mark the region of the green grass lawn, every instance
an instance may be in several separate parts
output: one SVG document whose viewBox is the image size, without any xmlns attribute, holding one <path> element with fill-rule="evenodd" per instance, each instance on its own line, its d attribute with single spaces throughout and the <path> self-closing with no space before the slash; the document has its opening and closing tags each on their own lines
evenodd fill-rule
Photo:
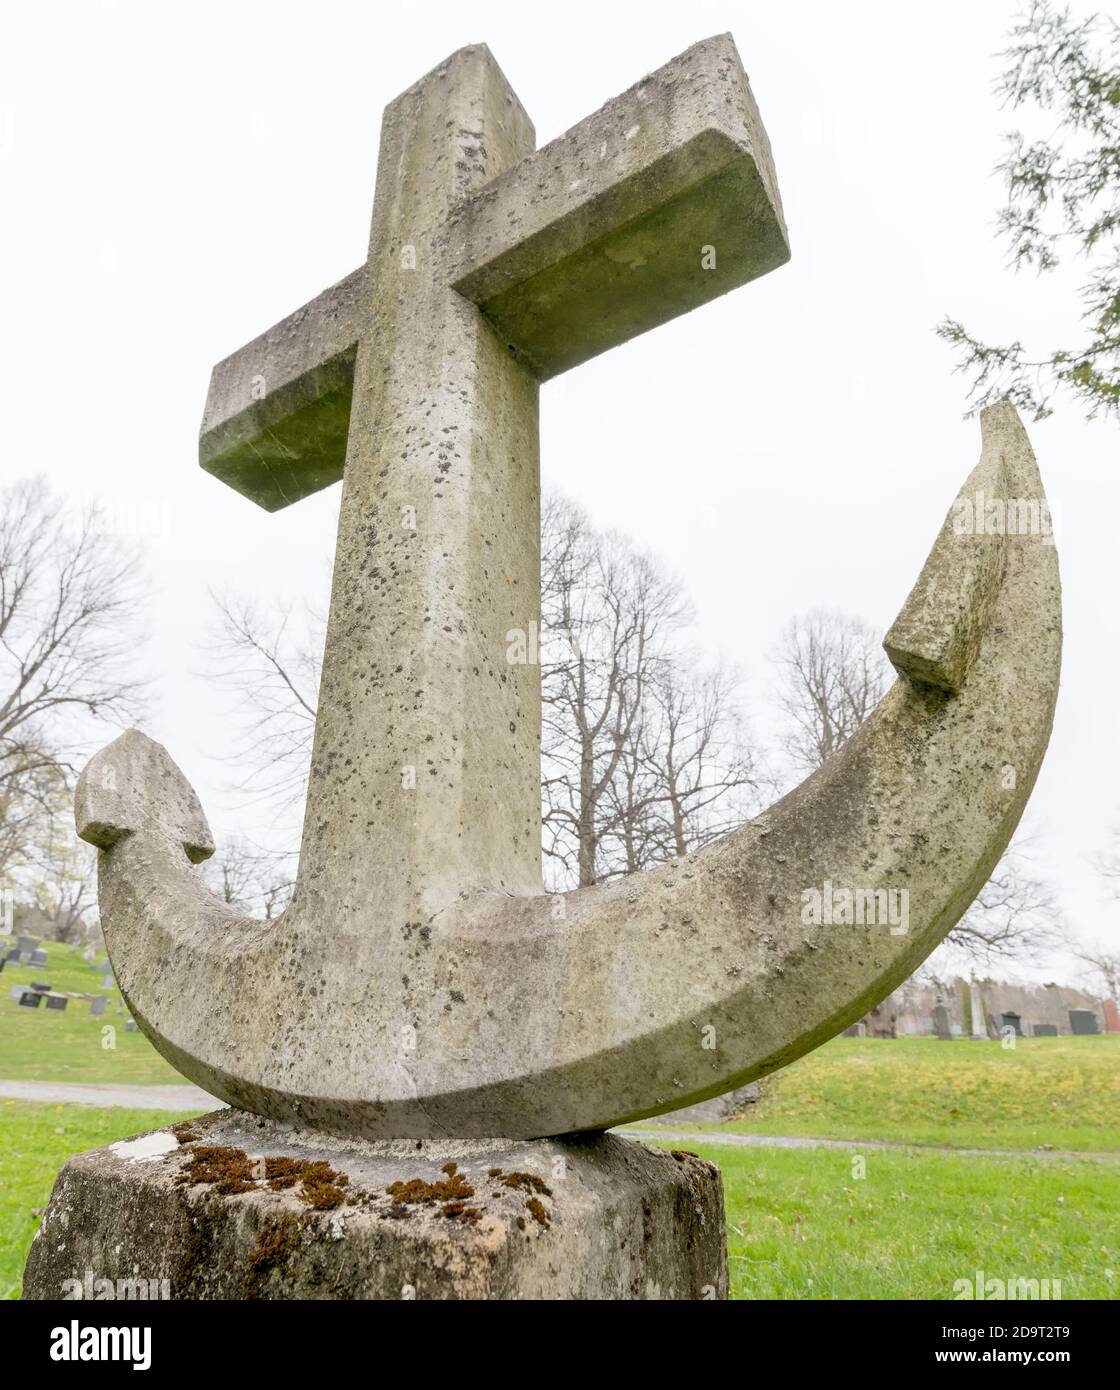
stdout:
<svg viewBox="0 0 1120 1390">
<path fill-rule="evenodd" d="M 742 1119 L 717 1128 L 748 1133 L 850 1139 L 881 1139 L 958 1147 L 1030 1150 L 1048 1145 L 1057 1150 L 1120 1152 L 1120 1036 L 1098 1037 L 1019 1039 L 1014 1049 L 1005 1050 L 999 1042 L 941 1042 L 935 1039 L 836 1039 L 766 1081 L 763 1100 Z"/>
<path fill-rule="evenodd" d="M 186 1080 L 159 1056 L 141 1032 L 125 1032 L 127 1016 L 118 988 L 100 989 L 101 974 L 64 946 L 47 942 L 48 965 L 45 969 L 8 965 L 0 974 L 0 1079 L 119 1084 L 182 1084 Z M 28 986 L 33 981 L 49 982 L 56 993 L 105 993 L 110 1003 L 101 1017 L 91 1016 L 89 1003 L 72 998 L 65 1012 L 48 1011 L 43 1003 L 35 1010 L 23 1008 L 7 996 L 14 985 Z"/>
<path fill-rule="evenodd" d="M 18 1298 L 28 1249 L 38 1227 L 37 1209 L 45 1207 L 59 1168 L 71 1154 L 104 1145 L 114 1140 L 150 1130 L 185 1116 L 161 1111 L 29 1103 L 9 1101 L 0 1103 L 0 1298 Z"/>
<path fill-rule="evenodd" d="M 982 1158 L 900 1151 L 865 1153 L 866 1175 L 858 1179 L 852 1153 L 820 1150 L 734 1149 L 727 1145 L 688 1146 L 721 1167 L 725 1186 L 732 1296 L 737 1298 L 818 1299 L 953 1299 L 956 1279 L 974 1280 L 977 1269 L 987 1278 L 1061 1280 L 1061 1299 L 1120 1298 L 1120 1164 L 1024 1158 Z"/>
<path fill-rule="evenodd" d="M 767 1081 L 763 1100 L 745 1119 L 717 1127 L 733 1131 L 1018 1151 L 1003 1159 L 914 1150 L 790 1150 L 687 1143 L 722 1167 L 726 1191 L 733 1295 L 742 1298 L 952 1298 L 956 1279 L 1060 1279 L 1063 1299 L 1120 1297 L 1120 1163 L 1034 1158 L 1022 1151 L 1047 1147 L 1081 1153 L 1120 1151 L 1120 1037 L 1021 1039 L 1012 1051 L 992 1042 L 836 1039 Z M 75 999 L 64 1014 L 21 1009 L 6 997 L 11 984 L 47 979 L 56 990 L 100 992 L 98 975 L 64 947 L 51 945 L 47 970 L 7 967 L 0 975 L 0 1079 L 171 1084 L 183 1080 L 138 1033 L 126 1033 L 115 986 L 107 1014 L 96 1019 Z M 59 1167 L 70 1154 L 159 1126 L 172 1117 L 157 1111 L 0 1102 L 0 1296 L 17 1297 L 27 1248 Z M 112 1048 L 103 1047 L 105 1026 L 115 1029 Z"/>
<path fill-rule="evenodd" d="M 1059 1279 L 1062 1299 L 1116 1297 L 1120 1292 L 1120 1165 L 1020 1157 L 993 1159 L 902 1151 L 855 1154 L 832 1151 L 742 1150 L 714 1144 L 692 1146 L 721 1167 L 726 1191 L 732 1292 L 736 1298 L 952 1298 L 954 1281 L 973 1277 Z M 0 1110 L 0 1297 L 18 1298 L 24 1260 L 58 1169 L 68 1155 L 153 1128 L 179 1117 L 159 1112 L 6 1102 Z M 865 1177 L 857 1177 L 856 1156 L 865 1160 Z"/>
</svg>

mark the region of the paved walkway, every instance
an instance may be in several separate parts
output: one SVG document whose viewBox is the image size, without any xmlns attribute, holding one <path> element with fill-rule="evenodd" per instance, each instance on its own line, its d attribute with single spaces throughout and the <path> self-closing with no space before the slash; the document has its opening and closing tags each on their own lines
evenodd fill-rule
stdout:
<svg viewBox="0 0 1120 1390">
<path fill-rule="evenodd" d="M 200 1088 L 190 1085 L 109 1085 L 10 1080 L 0 1080 L 0 1099 L 163 1110 L 206 1110 L 220 1108 L 224 1105 Z"/>
<path fill-rule="evenodd" d="M 1120 1153 L 1078 1152 L 1036 1149 L 1020 1150 L 965 1148 L 880 1140 L 845 1140 L 716 1132 L 680 1131 L 658 1128 L 627 1128 L 614 1131 L 625 1136 L 640 1138 L 749 1147 L 776 1147 L 790 1149 L 812 1149 L 816 1148 L 850 1150 L 885 1149 L 903 1150 L 908 1149 L 934 1154 L 1007 1158 L 1032 1158 L 1046 1160 L 1087 1160 L 1120 1163 Z"/>
<path fill-rule="evenodd" d="M 1120 1154 L 1035 1150 L 1002 1150 L 909 1144 L 901 1141 L 824 1139 L 818 1138 L 629 1127 L 614 1131 L 633 1138 L 760 1148 L 865 1150 L 870 1149 L 912 1149 L 945 1155 L 1120 1162 Z M 0 1099 L 176 1111 L 223 1109 L 224 1104 L 198 1087 L 187 1085 L 110 1085 L 0 1080 Z"/>
</svg>

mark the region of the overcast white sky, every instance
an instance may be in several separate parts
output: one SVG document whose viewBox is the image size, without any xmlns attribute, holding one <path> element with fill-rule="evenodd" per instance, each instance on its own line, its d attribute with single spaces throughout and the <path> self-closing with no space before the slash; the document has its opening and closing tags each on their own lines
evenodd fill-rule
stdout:
<svg viewBox="0 0 1120 1390">
<path fill-rule="evenodd" d="M 995 339 L 1020 335 L 1044 348 L 1075 334 L 1071 281 L 1012 277 L 992 233 L 1001 190 L 993 171 L 1010 118 L 991 91 L 1014 4 L 781 3 L 477 4 L 199 3 L 177 7 L 107 2 L 9 8 L 0 53 L 3 480 L 39 471 L 73 498 L 103 497 L 122 519 L 154 516 L 148 531 L 153 667 L 160 697 L 150 727 L 192 779 L 219 833 L 239 828 L 227 795 L 221 702 L 204 676 L 210 588 L 234 588 L 267 601 L 303 595 L 324 604 L 340 489 L 268 516 L 197 468 L 197 433 L 211 365 L 356 266 L 365 254 L 381 111 L 387 101 L 463 43 L 486 41 L 534 120 L 541 145 L 698 39 L 729 29 L 737 41 L 773 145 L 794 255 L 781 271 L 551 382 L 542 393 L 544 479 L 662 556 L 683 578 L 697 607 L 701 640 L 746 670 L 753 704 L 764 701 L 768 651 L 789 615 L 819 604 L 844 608 L 885 630 L 908 592 L 948 506 L 978 454 L 978 425 L 962 420 L 965 387 L 932 327 L 947 312 Z M 1089 938 L 1118 930 L 1090 861 L 1119 819 L 1115 541 L 1120 492 L 1116 425 L 1086 425 L 1070 407 L 1032 431 L 1053 506 L 1064 581 L 1066 653 L 1057 727 L 1033 803 L 1042 868 L 1060 890 L 1073 930 Z"/>
</svg>

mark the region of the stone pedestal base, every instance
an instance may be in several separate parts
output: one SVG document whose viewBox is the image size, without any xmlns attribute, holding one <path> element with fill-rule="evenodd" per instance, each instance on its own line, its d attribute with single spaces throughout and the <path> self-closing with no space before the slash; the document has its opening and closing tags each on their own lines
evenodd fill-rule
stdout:
<svg viewBox="0 0 1120 1390">
<path fill-rule="evenodd" d="M 610 1134 L 532 1141 L 345 1141 L 234 1111 L 223 1111 L 75 1157 L 63 1166 L 26 1266 L 23 1295 L 27 1299 L 150 1297 L 181 1299 L 537 1299 L 724 1298 L 728 1287 L 722 1183 L 718 1168 L 686 1153 L 668 1154 Z"/>
</svg>

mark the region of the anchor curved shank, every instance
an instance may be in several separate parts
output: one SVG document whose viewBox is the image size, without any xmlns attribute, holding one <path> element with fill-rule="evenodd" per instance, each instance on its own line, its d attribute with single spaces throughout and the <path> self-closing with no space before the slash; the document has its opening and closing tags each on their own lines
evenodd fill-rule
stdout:
<svg viewBox="0 0 1120 1390">
<path fill-rule="evenodd" d="M 101 920 L 122 993 L 153 1044 L 186 1075 L 225 1101 L 272 1117 L 363 1137 L 536 1136 L 609 1126 L 706 1098 L 787 1064 L 853 1022 L 907 977 L 955 924 L 991 873 L 1021 816 L 1047 746 L 1058 685 L 1061 639 L 1058 558 L 1048 535 L 959 530 L 952 512 L 885 646 L 901 677 L 857 734 L 822 769 L 752 822 L 695 853 L 624 880 L 556 896 L 468 892 L 417 920 L 388 920 L 391 908 L 375 900 L 352 903 L 342 921 L 324 915 L 322 884 L 299 882 L 291 908 L 273 923 L 246 920 L 215 898 L 191 864 L 210 847 L 192 792 L 161 748 L 133 730 L 97 756 L 83 776 L 78 798 L 78 831 L 100 847 Z M 1004 404 L 983 413 L 983 456 L 960 495 L 1046 503 L 1029 442 L 1014 410 Z M 847 892 L 863 909 L 835 911 Z"/>
</svg>

